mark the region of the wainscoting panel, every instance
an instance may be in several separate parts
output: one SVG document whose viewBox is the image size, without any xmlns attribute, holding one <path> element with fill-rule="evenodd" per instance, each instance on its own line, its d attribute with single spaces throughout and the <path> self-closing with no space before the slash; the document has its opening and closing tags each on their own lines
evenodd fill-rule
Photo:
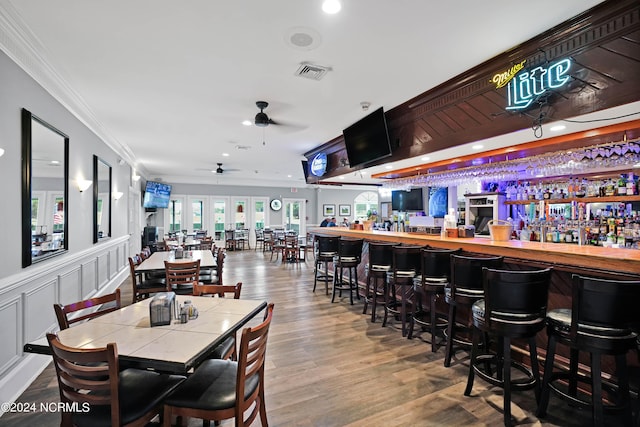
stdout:
<svg viewBox="0 0 640 427">
<path fill-rule="evenodd" d="M 87 262 L 82 264 L 81 268 L 82 270 L 82 297 L 83 299 L 88 297 L 92 294 L 98 289 L 97 272 L 97 259 L 92 259 Z"/>
<path fill-rule="evenodd" d="M 82 283 L 81 266 L 78 266 L 69 271 L 64 273 L 59 276 L 59 302 L 64 305 L 78 301 L 82 299 Z"/>
<path fill-rule="evenodd" d="M 98 273 L 98 288 L 102 288 L 109 280 L 109 252 L 103 252 L 97 257 Z"/>
<path fill-rule="evenodd" d="M 0 307 L 0 324 L 5 325 L 2 329 L 2 346 L 0 346 L 0 372 L 3 372 L 19 360 L 22 353 L 22 324 L 21 320 L 22 314 L 20 296 L 4 301 Z M 16 329 L 7 326 L 16 325 Z"/>
<path fill-rule="evenodd" d="M 39 338 L 56 322 L 53 308 L 53 304 L 58 302 L 58 276 L 54 276 L 53 278 L 43 283 L 38 287 L 23 293 L 24 314 L 23 318 L 24 326 L 24 342 L 32 341 Z"/>
</svg>

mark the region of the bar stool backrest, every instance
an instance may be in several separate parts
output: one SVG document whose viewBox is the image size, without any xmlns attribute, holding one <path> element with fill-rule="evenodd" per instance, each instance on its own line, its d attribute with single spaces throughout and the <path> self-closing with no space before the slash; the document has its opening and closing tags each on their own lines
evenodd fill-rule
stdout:
<svg viewBox="0 0 640 427">
<path fill-rule="evenodd" d="M 455 295 L 457 289 L 467 289 L 477 291 L 483 291 L 482 272 L 483 267 L 498 269 L 502 266 L 503 261 L 503 257 L 476 257 L 457 255 L 450 255 L 451 270 L 450 283 L 452 295 Z"/>
<path fill-rule="evenodd" d="M 451 255 L 460 253 L 462 249 L 455 249 L 423 248 L 421 252 L 421 263 L 422 276 L 424 279 L 433 278 L 444 278 L 449 279 L 451 271 L 450 262 Z"/>
<path fill-rule="evenodd" d="M 541 330 L 544 326 L 547 308 L 548 292 L 551 276 L 551 268 L 533 271 L 511 271 L 491 269 L 483 267 L 483 282 L 485 306 L 485 322 L 490 330 L 498 330 L 504 326 L 504 322 L 526 323 L 527 328 Z"/>
<path fill-rule="evenodd" d="M 355 262 L 360 263 L 362 254 L 363 239 L 339 239 L 338 254 L 340 258 L 355 258 Z"/>
<path fill-rule="evenodd" d="M 413 271 L 416 275 L 420 274 L 421 268 L 421 247 L 417 246 L 393 246 L 392 250 L 393 256 L 393 262 L 392 266 L 394 273 L 401 272 L 408 272 Z"/>
<path fill-rule="evenodd" d="M 369 242 L 369 266 L 392 266 L 392 252 L 393 244 L 387 243 Z"/>
<path fill-rule="evenodd" d="M 332 253 L 333 254 L 337 254 L 339 249 L 339 244 L 340 238 L 333 236 L 316 236 L 318 244 L 318 251 L 319 255 L 328 254 Z"/>
<path fill-rule="evenodd" d="M 640 326 L 640 312 L 638 305 L 640 298 L 640 281 L 620 281 L 586 277 L 575 274 L 571 277 L 573 282 L 572 299 L 572 322 L 570 332 L 570 338 L 579 348 L 583 345 L 592 346 L 602 346 L 597 342 L 605 340 L 612 345 L 615 341 L 622 342 L 622 338 L 631 337 L 633 329 L 637 331 Z"/>
</svg>

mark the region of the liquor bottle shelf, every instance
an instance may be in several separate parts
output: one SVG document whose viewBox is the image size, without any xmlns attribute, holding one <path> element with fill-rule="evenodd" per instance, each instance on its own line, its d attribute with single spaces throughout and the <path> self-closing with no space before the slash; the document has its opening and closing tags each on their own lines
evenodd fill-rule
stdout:
<svg viewBox="0 0 640 427">
<path fill-rule="evenodd" d="M 593 197 L 576 197 L 560 199 L 543 199 L 544 202 L 551 204 L 557 204 L 570 203 L 573 201 L 587 203 L 629 202 L 640 201 L 640 195 L 635 195 L 633 196 L 615 196 Z M 536 199 L 534 200 L 508 200 L 503 203 L 506 205 L 518 205 L 534 203 L 541 201 L 541 200 Z"/>
</svg>

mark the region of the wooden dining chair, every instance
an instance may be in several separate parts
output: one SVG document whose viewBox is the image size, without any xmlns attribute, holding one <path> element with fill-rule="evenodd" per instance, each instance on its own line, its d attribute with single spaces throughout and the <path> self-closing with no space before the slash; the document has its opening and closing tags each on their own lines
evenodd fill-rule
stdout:
<svg viewBox="0 0 640 427">
<path fill-rule="evenodd" d="M 163 400 L 178 385 L 184 380 L 184 376 L 161 374 L 153 371 L 138 369 L 125 369 L 120 372 L 116 343 L 109 343 L 105 348 L 82 349 L 69 347 L 61 343 L 57 335 L 48 333 L 47 338 L 51 351 L 58 380 L 60 399 L 67 409 L 61 411 L 61 427 L 106 426 L 143 426 L 162 413 Z"/>
<path fill-rule="evenodd" d="M 215 285 L 223 285 L 223 273 L 224 263 L 226 256 L 224 248 L 219 248 L 215 256 L 216 263 L 215 267 L 209 268 L 201 268 L 199 278 L 199 282 L 206 285 L 210 284 Z"/>
<path fill-rule="evenodd" d="M 242 282 L 239 282 L 235 285 L 218 285 L 194 284 L 193 291 L 193 296 L 216 296 L 224 298 L 226 294 L 232 294 L 234 299 L 239 299 L 240 297 L 242 286 Z M 235 336 L 230 336 L 220 344 L 214 348 L 209 357 L 212 359 L 226 359 L 237 360 L 237 353 Z"/>
<path fill-rule="evenodd" d="M 54 304 L 54 309 L 60 330 L 68 329 L 71 324 L 91 319 L 119 309 L 121 308 L 121 301 L 120 288 L 113 293 L 80 301 L 65 305 L 59 304 Z M 70 314 L 80 311 L 81 309 L 90 311 L 80 316 L 69 317 Z"/>
<path fill-rule="evenodd" d="M 184 262 L 174 262 L 164 261 L 166 277 L 166 286 L 168 291 L 172 291 L 177 294 L 184 295 L 192 294 L 194 284 L 199 284 L 200 270 L 200 259 L 197 260 Z"/>
<path fill-rule="evenodd" d="M 141 261 L 140 256 L 128 257 L 130 269 L 130 273 L 132 285 L 132 302 L 134 303 L 148 298 L 150 294 L 167 291 L 166 279 L 163 277 L 153 277 L 146 278 L 144 274 L 137 272 L 135 268 Z"/>
<path fill-rule="evenodd" d="M 170 427 L 172 418 L 176 416 L 200 418 L 206 421 L 219 421 L 235 417 L 235 426 L 249 426 L 260 414 L 261 426 L 268 426 L 267 415 L 264 397 L 264 366 L 268 334 L 273 314 L 274 303 L 267 306 L 265 321 L 256 327 L 243 329 L 240 344 L 238 361 L 222 360 L 206 360 L 196 369 L 194 373 L 171 393 L 165 400 L 163 423 L 164 427 Z M 246 419 L 244 414 L 250 409 Z"/>
</svg>

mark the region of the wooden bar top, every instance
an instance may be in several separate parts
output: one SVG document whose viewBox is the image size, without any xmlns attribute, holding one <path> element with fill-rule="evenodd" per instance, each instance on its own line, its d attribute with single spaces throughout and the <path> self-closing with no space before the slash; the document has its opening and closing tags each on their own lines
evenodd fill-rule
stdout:
<svg viewBox="0 0 640 427">
<path fill-rule="evenodd" d="M 593 270 L 600 270 L 607 273 L 625 273 L 640 277 L 640 250 L 634 249 L 609 248 L 596 246 L 561 243 L 545 243 L 514 240 L 506 241 L 493 241 L 488 238 L 451 238 L 418 233 L 383 231 L 351 230 L 344 227 L 313 227 L 308 231 L 312 234 L 340 236 L 365 239 L 371 241 L 378 241 L 422 245 L 445 248 L 460 248 L 467 252 L 481 253 L 550 264 L 556 266 L 584 267 Z"/>
</svg>

